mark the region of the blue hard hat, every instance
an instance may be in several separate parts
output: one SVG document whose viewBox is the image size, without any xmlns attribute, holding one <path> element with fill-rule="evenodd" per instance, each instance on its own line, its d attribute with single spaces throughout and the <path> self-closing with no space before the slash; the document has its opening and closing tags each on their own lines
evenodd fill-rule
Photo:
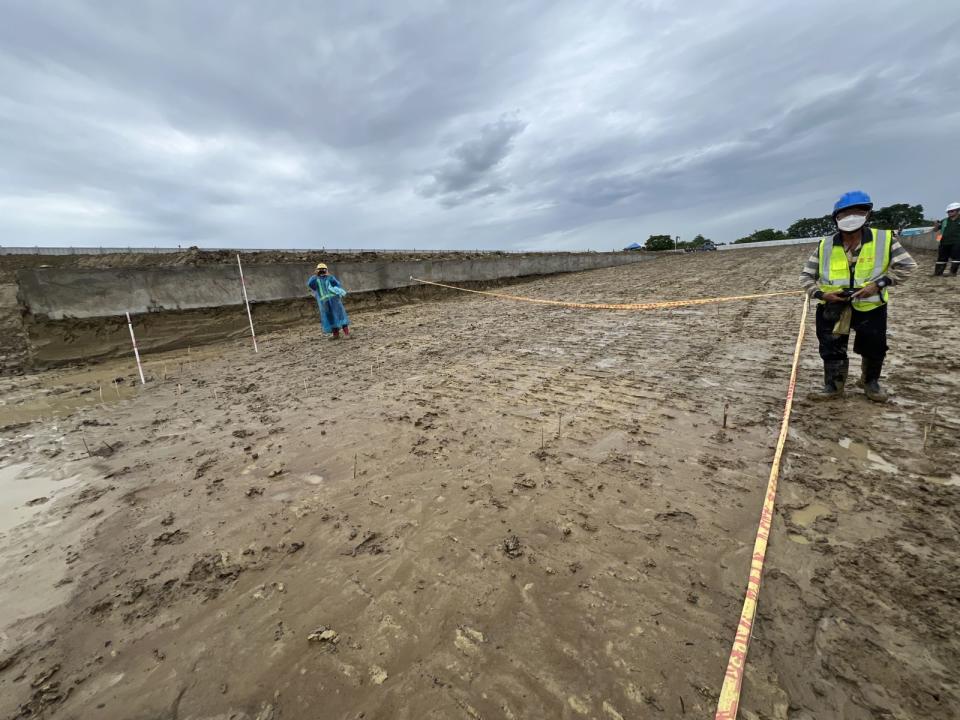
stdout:
<svg viewBox="0 0 960 720">
<path fill-rule="evenodd" d="M 873 204 L 869 195 L 859 190 L 855 190 L 843 194 L 834 206 L 833 214 L 835 215 L 841 210 L 852 207 L 865 207 L 869 210 L 872 210 Z"/>
</svg>

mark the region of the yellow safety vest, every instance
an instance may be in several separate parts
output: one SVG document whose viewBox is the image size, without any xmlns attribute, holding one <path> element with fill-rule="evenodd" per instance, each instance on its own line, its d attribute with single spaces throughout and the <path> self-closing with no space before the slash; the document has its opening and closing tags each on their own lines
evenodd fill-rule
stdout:
<svg viewBox="0 0 960 720">
<path fill-rule="evenodd" d="M 889 268 L 892 235 L 891 231 L 871 229 L 873 241 L 863 243 L 851 278 L 850 268 L 846 253 L 842 244 L 833 245 L 833 237 L 822 237 L 819 248 L 819 289 L 826 293 L 842 291 L 848 289 L 858 290 L 884 276 Z M 878 308 L 887 302 L 889 292 L 884 287 L 879 294 L 853 301 L 853 308 L 859 311 L 868 311 Z"/>
</svg>

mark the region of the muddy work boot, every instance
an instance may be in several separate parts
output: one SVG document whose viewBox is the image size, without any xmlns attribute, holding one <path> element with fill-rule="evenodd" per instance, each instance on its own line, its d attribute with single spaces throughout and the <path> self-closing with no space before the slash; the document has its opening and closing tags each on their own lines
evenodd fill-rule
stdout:
<svg viewBox="0 0 960 720">
<path fill-rule="evenodd" d="M 842 397 L 846 379 L 846 373 L 845 364 L 841 362 L 824 363 L 824 384 L 822 388 L 809 394 L 808 398 L 816 401 L 836 399 Z"/>
<path fill-rule="evenodd" d="M 889 396 L 886 390 L 882 388 L 879 383 L 879 379 L 882 368 L 883 361 L 871 360 L 864 358 L 862 366 L 862 373 L 861 380 L 858 384 L 862 387 L 867 398 L 874 402 L 883 403 L 887 402 Z"/>
</svg>

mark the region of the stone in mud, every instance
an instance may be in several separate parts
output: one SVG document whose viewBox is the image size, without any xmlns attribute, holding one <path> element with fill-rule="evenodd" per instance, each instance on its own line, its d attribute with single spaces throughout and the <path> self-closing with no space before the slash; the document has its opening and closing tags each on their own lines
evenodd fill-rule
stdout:
<svg viewBox="0 0 960 720">
<path fill-rule="evenodd" d="M 523 551 L 519 539 L 516 535 L 513 535 L 504 540 L 502 545 L 504 553 L 511 558 L 516 558 L 523 555 Z"/>
<path fill-rule="evenodd" d="M 160 522 L 161 525 L 165 526 L 169 526 L 175 521 L 175 516 L 173 512 L 169 512 Z"/>
<path fill-rule="evenodd" d="M 250 487 L 245 493 L 246 497 L 263 496 L 264 488 L 254 487 Z"/>
<path fill-rule="evenodd" d="M 338 644 L 340 640 L 338 632 L 324 626 L 321 626 L 307 636 L 308 642 L 313 642 L 334 645 Z"/>
<path fill-rule="evenodd" d="M 31 500 L 25 503 L 26 506 L 35 506 L 47 503 L 49 501 L 49 497 L 43 496 Z"/>
</svg>

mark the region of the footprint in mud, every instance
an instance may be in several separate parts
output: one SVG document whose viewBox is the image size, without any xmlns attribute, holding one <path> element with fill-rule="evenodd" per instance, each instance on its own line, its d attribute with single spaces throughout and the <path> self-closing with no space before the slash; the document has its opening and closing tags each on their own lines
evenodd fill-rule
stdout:
<svg viewBox="0 0 960 720">
<path fill-rule="evenodd" d="M 656 514 L 655 519 L 662 522 L 671 522 L 689 525 L 697 525 L 697 521 L 695 516 L 689 512 L 677 510 L 673 510 Z"/>
<path fill-rule="evenodd" d="M 831 514 L 832 510 L 825 504 L 818 502 L 812 502 L 798 509 L 791 511 L 789 518 L 792 523 L 801 527 L 808 527 L 814 523 L 819 517 Z"/>
<path fill-rule="evenodd" d="M 174 530 L 176 531 L 162 533 L 154 539 L 152 545 L 155 547 L 162 545 L 173 545 L 183 543 L 190 534 L 180 529 Z"/>
</svg>

